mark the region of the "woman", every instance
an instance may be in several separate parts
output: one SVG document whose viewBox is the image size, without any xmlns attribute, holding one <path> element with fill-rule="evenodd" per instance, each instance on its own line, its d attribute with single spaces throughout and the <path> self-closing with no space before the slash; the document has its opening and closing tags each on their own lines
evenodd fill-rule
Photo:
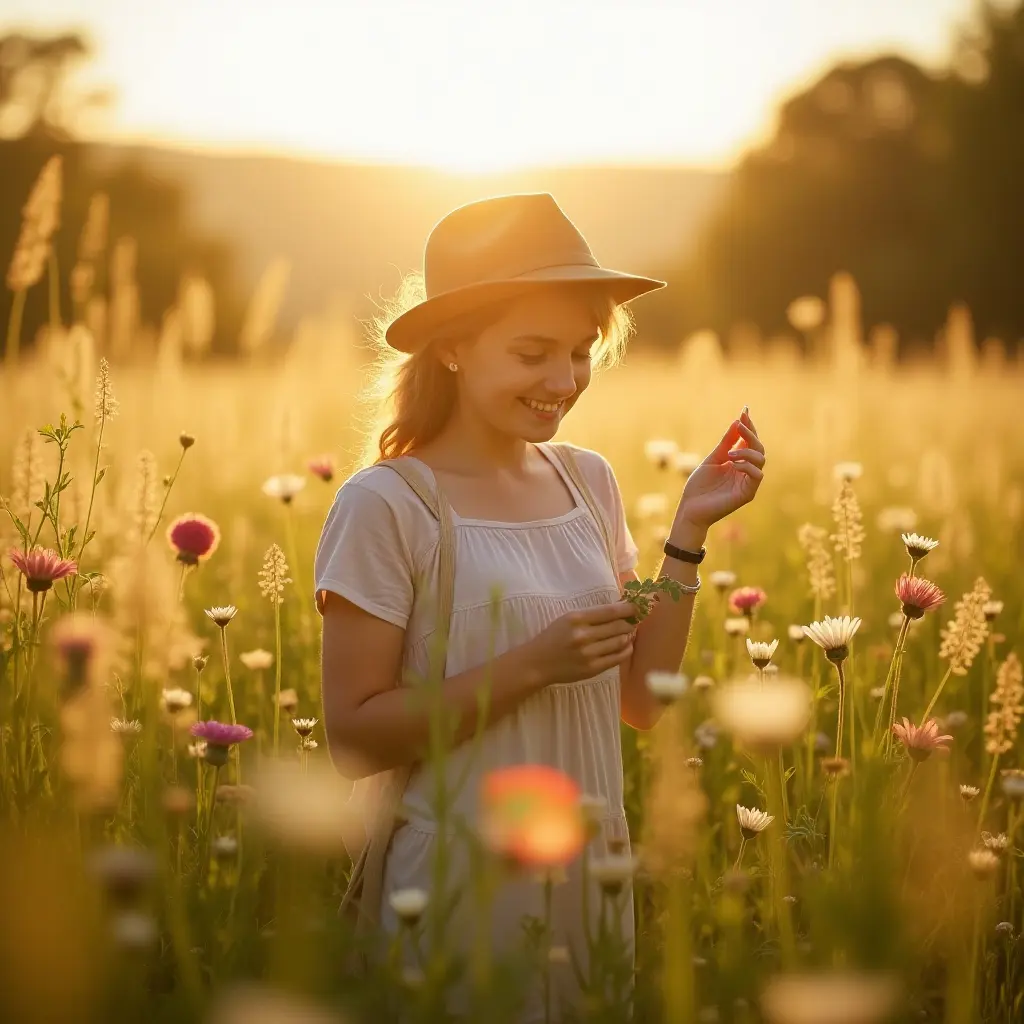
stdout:
<svg viewBox="0 0 1024 1024">
<path fill-rule="evenodd" d="M 376 869 L 379 879 L 364 879 L 362 910 L 393 933 L 399 924 L 388 896 L 401 889 L 422 889 L 436 899 L 435 855 L 445 857 L 450 890 L 456 892 L 470 867 L 453 823 L 474 821 L 479 781 L 494 768 L 526 762 L 557 767 L 605 805 L 593 855 L 629 841 L 623 807 L 619 722 L 649 730 L 661 713 L 644 680 L 651 671 L 676 671 L 684 655 L 705 539 L 709 526 L 753 499 L 762 477 L 765 453 L 746 408 L 686 485 L 672 525 L 662 570 L 689 591 L 679 601 L 662 601 L 637 628 L 627 621 L 635 609 L 619 598 L 638 561 L 615 478 L 603 456 L 583 448 L 549 443 L 590 382 L 593 366 L 615 361 L 632 326 L 625 303 L 665 283 L 600 267 L 580 233 L 548 193 L 497 196 L 458 208 L 434 225 L 424 252 L 425 297 L 388 323 L 383 340 L 394 353 L 390 419 L 378 439 L 377 459 L 341 486 L 324 526 L 315 561 L 316 601 L 323 618 L 322 688 L 326 733 L 334 762 L 351 778 L 399 778 L 404 814 L 394 830 L 389 818 Z M 440 696 L 454 723 L 453 748 L 444 761 L 445 828 L 438 830 L 437 777 L 425 760 L 430 730 L 430 711 L 398 684 L 428 675 L 442 589 L 444 530 L 448 521 L 454 541 L 454 593 Z M 582 905 L 600 902 L 575 862 L 551 899 L 552 941 L 586 962 Z M 522 921 L 544 915 L 541 886 L 527 879 L 503 885 L 494 898 L 490 939 L 500 954 L 522 943 Z M 477 941 L 469 899 L 455 901 L 455 920 L 433 938 L 470 957 Z M 545 1020 L 539 983 L 524 992 L 523 1020 Z M 633 948 L 632 904 L 626 900 L 617 927 L 627 951 Z M 421 495 L 391 466 L 400 464 L 425 486 Z M 559 994 L 572 996 L 569 970 Z"/>
</svg>

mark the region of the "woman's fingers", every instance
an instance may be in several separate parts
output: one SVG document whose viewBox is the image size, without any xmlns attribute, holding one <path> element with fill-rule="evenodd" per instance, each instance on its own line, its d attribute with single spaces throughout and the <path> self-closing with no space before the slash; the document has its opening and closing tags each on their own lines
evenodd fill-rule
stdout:
<svg viewBox="0 0 1024 1024">
<path fill-rule="evenodd" d="M 728 453 L 728 457 L 732 462 L 741 461 L 749 461 L 762 467 L 764 466 L 766 459 L 766 455 L 763 451 L 758 451 L 752 448 L 744 448 L 740 449 L 734 449 Z"/>
<path fill-rule="evenodd" d="M 624 619 L 619 618 L 614 620 L 594 625 L 577 627 L 573 635 L 578 644 L 584 645 L 612 637 L 627 635 L 633 631 L 636 627 Z M 635 612 L 635 608 L 630 604 L 631 609 Z"/>
<path fill-rule="evenodd" d="M 609 655 L 622 651 L 625 647 L 631 645 L 632 641 L 629 633 L 593 642 L 581 648 L 581 654 L 588 659 L 592 659 Z"/>
<path fill-rule="evenodd" d="M 759 452 L 763 453 L 765 450 L 763 445 L 755 430 L 740 419 L 738 426 L 741 436 L 746 440 L 750 448 Z"/>
<path fill-rule="evenodd" d="M 608 669 L 621 664 L 629 660 L 633 652 L 633 644 L 631 643 L 620 651 L 612 654 L 597 658 L 591 661 L 589 666 L 595 676 Z"/>
<path fill-rule="evenodd" d="M 761 469 L 750 462 L 743 460 L 731 460 L 734 466 L 754 479 L 759 481 L 763 479 L 763 473 Z"/>
</svg>

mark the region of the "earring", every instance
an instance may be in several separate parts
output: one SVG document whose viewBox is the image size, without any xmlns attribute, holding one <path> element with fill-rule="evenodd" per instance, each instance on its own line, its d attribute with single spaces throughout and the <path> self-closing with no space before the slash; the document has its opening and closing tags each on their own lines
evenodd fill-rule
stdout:
<svg viewBox="0 0 1024 1024">
<path fill-rule="evenodd" d="M 451 372 L 455 373 L 458 369 L 458 365 L 454 361 L 449 363 L 449 368 Z"/>
</svg>

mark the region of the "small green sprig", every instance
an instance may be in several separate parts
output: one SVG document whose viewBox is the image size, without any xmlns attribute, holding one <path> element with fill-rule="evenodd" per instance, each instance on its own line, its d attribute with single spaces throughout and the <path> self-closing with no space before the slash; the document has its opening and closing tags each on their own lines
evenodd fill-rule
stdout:
<svg viewBox="0 0 1024 1024">
<path fill-rule="evenodd" d="M 656 580 L 649 578 L 642 581 L 634 580 L 625 583 L 622 599 L 633 603 L 636 609 L 635 614 L 626 620 L 634 626 L 647 617 L 653 608 L 655 595 L 659 593 L 664 593 L 670 595 L 673 601 L 678 601 L 684 592 L 679 582 L 667 576 L 662 576 Z"/>
</svg>

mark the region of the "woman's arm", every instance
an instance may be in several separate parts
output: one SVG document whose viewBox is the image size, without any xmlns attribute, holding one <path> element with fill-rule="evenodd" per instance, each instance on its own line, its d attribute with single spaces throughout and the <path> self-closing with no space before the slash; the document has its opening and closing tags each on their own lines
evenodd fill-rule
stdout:
<svg viewBox="0 0 1024 1024">
<path fill-rule="evenodd" d="M 638 627 L 631 661 L 621 669 L 620 707 L 622 720 L 634 728 L 643 730 L 653 728 L 665 707 L 648 691 L 645 677 L 652 671 L 677 672 L 686 652 L 696 595 L 684 594 L 677 601 L 662 598 Z M 706 530 L 678 518 L 668 538 L 675 545 L 690 550 L 700 550 L 706 538 Z M 659 572 L 689 586 L 696 583 L 697 565 L 665 557 Z M 635 573 L 623 574 L 621 582 L 637 578 Z"/>
</svg>

